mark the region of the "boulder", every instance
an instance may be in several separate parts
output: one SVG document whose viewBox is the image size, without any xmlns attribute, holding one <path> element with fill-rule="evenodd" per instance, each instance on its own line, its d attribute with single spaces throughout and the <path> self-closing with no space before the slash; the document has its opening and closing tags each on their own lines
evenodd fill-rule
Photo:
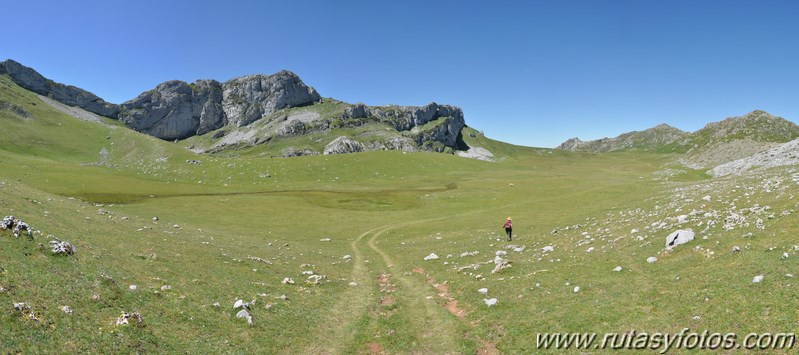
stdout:
<svg viewBox="0 0 799 355">
<path fill-rule="evenodd" d="M 670 249 L 678 245 L 687 243 L 693 240 L 695 233 L 690 229 L 685 230 L 677 230 L 668 235 L 665 242 L 665 248 Z"/>
</svg>

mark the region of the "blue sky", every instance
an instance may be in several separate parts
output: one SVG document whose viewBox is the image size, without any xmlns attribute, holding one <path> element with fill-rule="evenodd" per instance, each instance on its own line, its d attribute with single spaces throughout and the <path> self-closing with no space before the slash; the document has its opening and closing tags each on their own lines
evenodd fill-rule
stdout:
<svg viewBox="0 0 799 355">
<path fill-rule="evenodd" d="M 710 122 L 760 109 L 799 122 L 799 1 L 646 1 L 413 1 L 314 1 L 7 1 L 3 6 L 4 41 L 0 47 L 0 60 L 11 58 L 33 68 L 52 80 L 84 88 L 111 102 L 122 103 L 166 80 L 228 79 L 243 75 L 291 70 L 326 97 L 372 105 L 422 105 L 432 101 L 463 107 L 467 124 L 496 139 L 527 146 L 554 147 L 568 138 L 595 139 L 666 123 L 691 132 Z"/>
</svg>

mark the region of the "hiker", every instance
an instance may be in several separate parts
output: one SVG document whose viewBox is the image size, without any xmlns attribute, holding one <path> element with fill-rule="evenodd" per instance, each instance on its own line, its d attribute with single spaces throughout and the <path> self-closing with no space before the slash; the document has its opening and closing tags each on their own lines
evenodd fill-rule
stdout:
<svg viewBox="0 0 799 355">
<path fill-rule="evenodd" d="M 503 226 L 506 232 L 507 238 L 508 241 L 512 241 L 512 221 L 511 217 L 508 217 Z"/>
</svg>

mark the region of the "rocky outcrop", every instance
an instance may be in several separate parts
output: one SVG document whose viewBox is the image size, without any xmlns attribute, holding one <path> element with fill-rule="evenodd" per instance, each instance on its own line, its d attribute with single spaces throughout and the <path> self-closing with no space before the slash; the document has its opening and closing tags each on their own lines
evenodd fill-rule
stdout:
<svg viewBox="0 0 799 355">
<path fill-rule="evenodd" d="M 119 106 L 106 102 L 92 93 L 76 87 L 57 83 L 44 77 L 34 70 L 19 63 L 9 59 L 0 63 L 0 74 L 6 74 L 19 86 L 35 93 L 52 98 L 67 105 L 80 107 L 90 112 L 107 117 L 116 118 L 119 112 Z"/>
<path fill-rule="evenodd" d="M 310 149 L 304 148 L 305 149 L 300 149 L 293 147 L 289 147 L 287 148 L 286 148 L 281 152 L 283 157 L 291 157 L 320 155 L 320 153 L 316 151 Z"/>
<path fill-rule="evenodd" d="M 347 108 L 342 114 L 340 118 L 349 119 L 357 119 L 370 117 L 372 115 L 369 107 L 362 103 L 357 103 Z"/>
<path fill-rule="evenodd" d="M 325 146 L 324 151 L 324 155 L 341 154 L 360 152 L 365 151 L 366 147 L 361 143 L 350 138 L 345 136 L 340 136 Z"/>
<path fill-rule="evenodd" d="M 465 125 L 462 110 L 458 107 L 447 105 L 440 105 L 436 103 L 431 103 L 424 106 L 390 106 L 370 107 L 369 113 L 381 121 L 389 124 L 399 131 L 407 131 L 414 127 L 423 125 L 441 117 L 451 117 L 454 125 L 460 125 L 462 129 Z"/>
<path fill-rule="evenodd" d="M 182 139 L 201 134 L 220 128 L 226 123 L 222 106 L 222 87 L 219 82 L 212 80 L 200 80 L 190 85 L 182 81 L 175 80 L 159 84 L 155 89 L 144 93 L 132 100 L 122 104 L 122 109 L 119 116 L 121 122 L 138 131 L 163 139 Z"/>
<path fill-rule="evenodd" d="M 272 75 L 254 75 L 237 78 L 221 84 L 213 80 L 200 80 L 190 84 L 180 81 L 168 81 L 130 101 L 123 104 L 119 117 L 122 122 L 136 130 L 163 139 L 181 139 L 203 134 L 229 124 L 244 126 L 280 109 L 310 104 L 320 99 L 319 95 L 314 89 L 307 86 L 293 73 L 285 71 Z M 298 134 L 303 133 L 301 125 L 289 128 L 285 135 Z"/>
<path fill-rule="evenodd" d="M 414 136 L 417 144 L 421 147 L 427 150 L 431 150 L 439 152 L 443 152 L 446 147 L 453 148 L 457 148 L 457 144 L 460 133 L 464 126 L 463 118 L 459 120 L 455 117 L 448 116 L 440 118 L 441 122 L 431 127 L 423 127 L 413 130 Z"/>
<path fill-rule="evenodd" d="M 239 126 L 245 126 L 266 115 L 281 109 L 311 104 L 321 99 L 320 95 L 311 87 L 305 85 L 296 74 L 289 71 L 282 71 L 276 74 L 268 76 L 264 75 L 252 75 L 233 79 L 223 84 L 223 101 L 222 105 L 228 122 Z"/>
</svg>

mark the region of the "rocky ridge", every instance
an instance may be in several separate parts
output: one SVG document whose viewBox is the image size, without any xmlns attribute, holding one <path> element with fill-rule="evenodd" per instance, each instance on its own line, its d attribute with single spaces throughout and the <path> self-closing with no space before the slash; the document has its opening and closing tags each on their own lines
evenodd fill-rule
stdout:
<svg viewBox="0 0 799 355">
<path fill-rule="evenodd" d="M 0 75 L 5 74 L 9 76 L 19 86 L 33 92 L 56 100 L 70 106 L 76 106 L 96 114 L 107 117 L 116 118 L 120 110 L 118 105 L 106 102 L 92 93 L 76 87 L 55 82 L 44 77 L 34 70 L 10 59 L 0 62 Z"/>
<path fill-rule="evenodd" d="M 337 128 L 351 128 L 375 122 L 392 127 L 396 132 L 373 132 L 373 139 L 365 141 L 356 136 L 329 142 L 324 154 L 335 154 L 384 149 L 410 151 L 424 150 L 442 152 L 468 149 L 460 139 L 461 130 L 466 126 L 462 110 L 457 107 L 433 103 L 422 106 L 368 106 L 360 103 L 332 113 L 304 112 L 300 113 L 285 111 L 293 108 L 318 105 L 324 101 L 315 89 L 304 84 L 297 75 L 289 71 L 282 71 L 272 75 L 252 75 L 235 78 L 223 83 L 213 80 L 198 80 L 192 83 L 177 80 L 167 81 L 119 105 L 108 103 L 91 93 L 75 87 L 53 82 L 31 69 L 11 60 L 0 63 L 0 74 L 7 74 L 20 86 L 59 102 L 103 116 L 117 119 L 134 130 L 165 140 L 180 140 L 212 132 L 212 139 L 221 139 L 206 149 L 192 149 L 199 152 L 223 150 L 233 146 L 264 144 L 275 138 L 286 138 L 318 132 L 332 131 Z M 284 148 L 283 156 L 313 155 L 323 152 L 305 147 Z"/>
</svg>

